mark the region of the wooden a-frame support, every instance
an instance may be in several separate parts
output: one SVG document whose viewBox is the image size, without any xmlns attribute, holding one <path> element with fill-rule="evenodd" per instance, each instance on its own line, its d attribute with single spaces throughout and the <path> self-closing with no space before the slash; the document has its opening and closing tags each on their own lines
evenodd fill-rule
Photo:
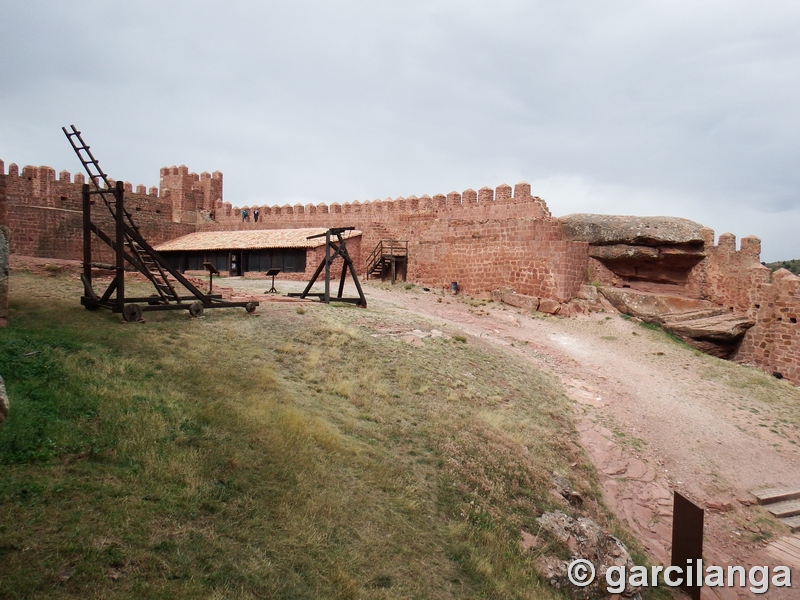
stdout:
<svg viewBox="0 0 800 600">
<path fill-rule="evenodd" d="M 325 236 L 326 240 L 325 247 L 325 254 L 307 286 L 302 293 L 290 293 L 289 296 L 305 298 L 309 295 L 318 296 L 321 301 L 327 304 L 331 301 L 330 285 L 331 279 L 331 265 L 338 256 L 342 258 L 343 264 L 336 301 L 353 303 L 362 308 L 366 308 L 367 302 L 357 276 L 354 264 L 347 251 L 343 233 L 354 229 L 354 227 L 329 228 L 325 233 L 313 235 L 306 239 L 312 239 Z M 349 269 L 359 295 L 359 298 L 344 298 L 343 294 L 346 276 Z M 325 273 L 325 291 L 321 293 L 310 293 L 311 288 L 324 269 Z M 332 236 L 336 236 L 336 240 L 332 240 Z"/>
</svg>

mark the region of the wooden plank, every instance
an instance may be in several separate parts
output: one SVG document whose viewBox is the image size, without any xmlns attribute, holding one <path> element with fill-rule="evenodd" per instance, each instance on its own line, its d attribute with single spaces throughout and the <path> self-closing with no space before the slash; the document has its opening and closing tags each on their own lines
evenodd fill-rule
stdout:
<svg viewBox="0 0 800 600">
<path fill-rule="evenodd" d="M 769 544 L 766 549 L 768 553 L 782 563 L 787 563 L 787 566 L 792 566 L 796 568 L 800 568 L 800 549 L 794 545 L 798 541 L 795 536 L 785 536 Z"/>
<path fill-rule="evenodd" d="M 751 492 L 757 499 L 759 505 L 763 505 L 790 500 L 800 499 L 800 489 L 796 488 L 769 487 L 767 488 L 760 488 Z"/>
<path fill-rule="evenodd" d="M 768 553 L 776 562 L 778 564 L 796 569 L 800 569 L 800 559 L 795 558 L 780 552 L 768 551 Z"/>
<path fill-rule="evenodd" d="M 775 548 L 784 553 L 795 558 L 796 559 L 800 560 L 800 550 L 788 545 L 781 540 L 777 540 L 779 541 L 774 542 Z"/>
<path fill-rule="evenodd" d="M 800 516 L 796 515 L 793 517 L 788 517 L 785 519 L 781 519 L 781 523 L 789 526 L 793 533 L 800 531 Z M 800 542 L 798 542 L 799 547 L 800 546 Z"/>
<path fill-rule="evenodd" d="M 782 564 L 796 568 L 800 568 L 800 557 L 795 556 L 784 551 L 780 548 L 771 544 L 766 549 L 769 555 L 773 557 L 780 564 Z"/>
<path fill-rule="evenodd" d="M 793 536 L 784 536 L 781 538 L 779 540 L 799 550 L 800 552 L 800 538 L 797 536 L 791 535 Z"/>
<path fill-rule="evenodd" d="M 796 515 L 800 515 L 800 501 L 796 500 L 791 500 L 789 501 L 779 502 L 766 505 L 766 509 L 774 516 L 777 518 L 791 517 Z"/>
</svg>

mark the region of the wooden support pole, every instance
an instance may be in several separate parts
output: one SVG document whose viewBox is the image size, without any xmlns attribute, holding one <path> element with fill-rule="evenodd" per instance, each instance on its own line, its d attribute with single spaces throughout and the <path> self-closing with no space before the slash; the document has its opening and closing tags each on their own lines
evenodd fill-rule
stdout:
<svg viewBox="0 0 800 600">
<path fill-rule="evenodd" d="M 91 204 L 89 191 L 90 187 L 87 183 L 82 185 L 82 204 L 83 212 L 82 216 L 83 224 L 83 243 L 84 277 L 90 288 L 92 284 L 91 270 L 92 256 L 91 233 Z"/>
<path fill-rule="evenodd" d="M 116 259 L 117 301 L 116 303 L 118 312 L 122 312 L 124 305 L 124 276 L 125 257 L 124 214 L 124 183 L 117 180 L 113 195 L 115 200 L 116 248 Z"/>
<path fill-rule="evenodd" d="M 331 264 L 330 251 L 331 244 L 330 235 L 330 230 L 326 230 L 325 258 L 325 291 L 324 302 L 328 305 L 330 302 L 330 262 Z"/>
</svg>

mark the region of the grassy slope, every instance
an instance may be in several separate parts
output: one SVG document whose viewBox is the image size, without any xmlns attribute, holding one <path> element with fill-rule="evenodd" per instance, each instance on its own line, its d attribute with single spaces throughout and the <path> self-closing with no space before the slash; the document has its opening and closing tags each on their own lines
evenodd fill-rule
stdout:
<svg viewBox="0 0 800 600">
<path fill-rule="evenodd" d="M 12 402 L 12 414 L 0 431 L 0 597 L 171 598 L 558 598 L 538 579 L 519 547 L 519 529 L 536 532 L 535 516 L 554 506 L 549 473 L 556 469 L 572 479 L 575 488 L 592 497 L 593 475 L 575 441 L 569 405 L 556 386 L 513 356 L 470 339 L 428 338 L 421 349 L 381 332 L 431 328 L 429 324 L 409 316 L 356 308 L 309 305 L 305 314 L 288 304 L 263 305 L 255 317 L 238 310 L 208 311 L 203 319 L 190 320 L 185 313 L 149 313 L 147 324 L 122 324 L 118 316 L 81 309 L 75 279 L 13 276 L 10 327 L 0 332 L 0 365 Z"/>
</svg>

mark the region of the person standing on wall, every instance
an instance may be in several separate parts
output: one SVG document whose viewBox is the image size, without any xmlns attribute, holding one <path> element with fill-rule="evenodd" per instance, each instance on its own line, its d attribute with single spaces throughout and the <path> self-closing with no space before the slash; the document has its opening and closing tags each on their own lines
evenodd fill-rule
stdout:
<svg viewBox="0 0 800 600">
<path fill-rule="evenodd" d="M 247 209 L 242 209 L 241 216 L 242 214 L 242 222 L 248 221 L 249 219 L 248 213 Z"/>
<path fill-rule="evenodd" d="M 257 208 L 253 210 L 253 214 L 254 222 L 258 222 L 259 216 L 259 211 Z"/>
</svg>

